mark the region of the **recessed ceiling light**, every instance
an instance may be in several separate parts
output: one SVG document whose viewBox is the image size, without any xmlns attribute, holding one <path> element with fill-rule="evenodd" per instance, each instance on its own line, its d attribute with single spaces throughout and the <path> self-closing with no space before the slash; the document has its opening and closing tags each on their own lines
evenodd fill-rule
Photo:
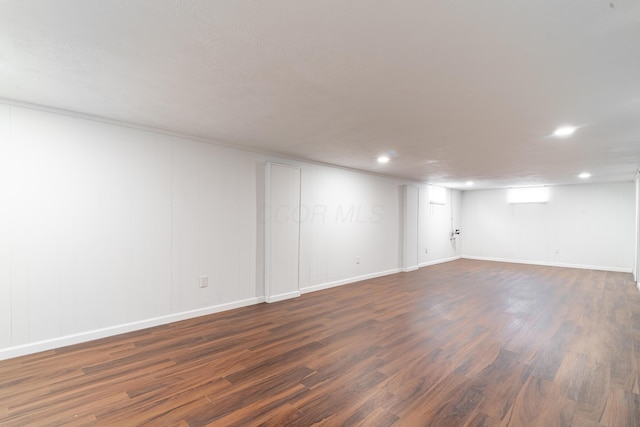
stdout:
<svg viewBox="0 0 640 427">
<path fill-rule="evenodd" d="M 377 159 L 378 163 L 385 164 L 383 163 L 388 163 L 390 159 L 388 156 L 386 156 L 382 155 L 384 156 L 379 156 Z"/>
<path fill-rule="evenodd" d="M 558 137 L 567 137 L 572 135 L 577 129 L 576 127 L 570 126 L 563 126 L 558 128 L 554 131 L 553 136 Z"/>
<path fill-rule="evenodd" d="M 591 177 L 591 174 L 587 172 L 584 172 L 578 175 L 578 177 L 582 179 L 586 179 Z"/>
<path fill-rule="evenodd" d="M 464 184 L 467 186 L 473 186 L 474 184 L 474 182 L 472 181 L 468 181 Z"/>
</svg>

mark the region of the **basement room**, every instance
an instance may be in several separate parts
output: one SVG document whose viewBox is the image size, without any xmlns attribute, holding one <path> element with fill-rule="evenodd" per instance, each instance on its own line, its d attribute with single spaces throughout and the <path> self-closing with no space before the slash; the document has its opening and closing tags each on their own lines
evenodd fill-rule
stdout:
<svg viewBox="0 0 640 427">
<path fill-rule="evenodd" d="M 136 1 L 4 0 L 0 2 L 0 426 L 538 426 L 611 427 L 640 425 L 640 3 L 628 0 L 506 2 L 274 1 L 140 0 Z"/>
</svg>

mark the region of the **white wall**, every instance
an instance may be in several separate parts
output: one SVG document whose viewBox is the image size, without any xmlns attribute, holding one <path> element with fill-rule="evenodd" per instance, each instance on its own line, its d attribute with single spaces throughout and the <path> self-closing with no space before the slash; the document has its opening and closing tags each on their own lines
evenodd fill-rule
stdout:
<svg viewBox="0 0 640 427">
<path fill-rule="evenodd" d="M 446 201 L 444 205 L 433 204 L 429 202 L 430 185 L 421 185 L 420 190 L 419 257 L 420 267 L 459 258 L 461 254 L 462 242 L 466 235 L 461 223 L 461 192 L 458 190 L 446 189 Z M 451 231 L 460 228 L 461 234 L 451 241 Z"/>
<path fill-rule="evenodd" d="M 300 250 L 300 286 L 302 293 L 343 284 L 352 281 L 397 272 L 401 268 L 402 228 L 401 217 L 402 185 L 406 182 L 347 170 L 306 164 L 302 172 Z"/>
<path fill-rule="evenodd" d="M 172 293 L 169 297 L 171 308 L 166 314 L 175 313 L 232 303 L 250 303 L 258 301 L 257 297 L 263 296 L 263 288 L 256 289 L 257 231 L 257 176 L 261 178 L 263 169 L 255 166 L 264 160 L 262 156 L 202 142 L 171 138 L 172 155 L 171 188 L 167 191 L 172 200 L 170 216 L 172 230 L 171 261 Z M 209 288 L 199 288 L 197 281 L 200 275 L 209 276 Z"/>
<path fill-rule="evenodd" d="M 11 170 L 10 117 L 11 109 L 7 106 L 0 104 L 0 348 L 8 346 L 11 342 L 12 336 L 12 310 L 11 287 L 11 212 L 9 208 L 9 199 L 12 191 L 10 182 Z"/>
<path fill-rule="evenodd" d="M 407 182 L 359 172 L 289 160 L 193 140 L 49 112 L 0 104 L 0 359 L 264 301 L 263 244 L 264 163 L 270 160 L 302 167 L 300 243 L 300 288 L 305 292 L 399 271 L 401 264 L 401 190 Z M 197 278 L 209 275 L 209 288 L 199 288 Z"/>
<path fill-rule="evenodd" d="M 9 163 L 8 191 L 1 196 L 3 211 L 7 211 L 8 238 L 0 242 L 11 272 L 0 287 L 9 290 L 11 305 L 10 333 L 1 346 L 16 346 L 155 317 L 168 312 L 172 306 L 168 296 L 171 292 L 171 139 L 160 135 L 11 107 L 10 137 L 2 141 Z"/>
<path fill-rule="evenodd" d="M 635 210 L 636 216 L 635 239 L 635 250 L 634 275 L 639 291 L 640 289 L 640 225 L 640 171 L 637 171 L 635 179 L 635 193 L 636 201 Z"/>
<path fill-rule="evenodd" d="M 465 237 L 463 251 L 463 257 L 569 266 L 631 272 L 633 267 L 635 202 L 634 185 L 632 181 L 623 183 L 591 184 L 550 187 L 550 202 L 541 204 L 507 204 L 507 190 L 465 191 L 462 197 L 462 222 Z"/>
<path fill-rule="evenodd" d="M 299 284 L 302 293 L 401 271 L 403 246 L 402 191 L 408 181 L 297 161 L 56 113 L 0 104 L 0 359 L 10 357 L 264 301 L 264 163 L 270 161 L 301 167 L 300 255 Z M 429 186 L 419 186 L 419 262 L 421 266 L 458 258 L 461 253 L 482 257 L 575 264 L 632 270 L 633 261 L 634 197 L 633 183 L 554 188 L 550 205 L 509 208 L 504 190 L 469 192 L 447 190 L 446 205 L 429 205 Z M 209 288 L 199 288 L 197 278 L 209 276 Z M 452 227 L 463 232 L 454 242 L 450 240 Z M 559 246 L 558 257 L 549 251 Z"/>
</svg>

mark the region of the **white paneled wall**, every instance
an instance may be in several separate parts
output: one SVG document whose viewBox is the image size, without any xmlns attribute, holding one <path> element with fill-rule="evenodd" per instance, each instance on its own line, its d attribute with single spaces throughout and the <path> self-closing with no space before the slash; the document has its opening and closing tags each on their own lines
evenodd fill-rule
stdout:
<svg viewBox="0 0 640 427">
<path fill-rule="evenodd" d="M 207 143 L 177 138 L 172 138 L 172 156 L 171 217 L 172 225 L 171 264 L 172 286 L 171 291 L 172 313 L 204 308 L 240 301 L 251 301 L 263 294 L 256 294 L 255 277 L 256 255 L 256 164 L 262 161 L 261 156 Z M 208 287 L 200 288 L 197 281 L 200 276 L 208 276 Z"/>
<path fill-rule="evenodd" d="M 423 184 L 420 188 L 420 200 L 419 243 L 419 265 L 424 266 L 460 258 L 462 241 L 465 237 L 465 231 L 461 224 L 461 192 L 457 190 L 446 189 L 446 199 L 444 205 L 430 203 L 429 193 L 432 187 Z M 451 239 L 452 229 L 462 229 L 461 235 L 456 236 L 455 240 Z"/>
<path fill-rule="evenodd" d="M 28 108 L 0 105 L 0 359 L 264 301 L 263 244 L 264 162 L 284 160 L 238 149 Z M 308 291 L 399 271 L 401 263 L 401 189 L 404 181 L 314 164 L 292 162 L 304 170 L 301 186 L 300 287 Z M 208 276 L 209 287 L 199 288 L 198 277 Z"/>
<path fill-rule="evenodd" d="M 169 311 L 171 222 L 170 213 L 170 141 L 166 136 L 13 107 L 11 111 L 11 191 L 6 206 L 10 212 L 10 235 L 12 329 L 11 345 L 20 345 L 142 320 L 161 315 Z"/>
<path fill-rule="evenodd" d="M 0 109 L 0 202 L 0 358 L 85 340 L 260 301 L 261 295 L 256 292 L 256 164 L 263 161 L 263 156 L 205 143 L 175 138 L 161 134 L 28 109 L 3 105 Z M 198 287 L 198 276 L 209 276 L 209 288 Z"/>
<path fill-rule="evenodd" d="M 550 187 L 550 199 L 549 203 L 507 204 L 507 190 L 466 191 L 463 195 L 462 202 L 463 210 L 464 256 L 476 258 L 615 270 L 631 272 L 633 264 L 634 221 L 635 203 L 634 187 L 632 182 L 605 184 L 590 184 Z"/>
<path fill-rule="evenodd" d="M 316 165 L 305 165 L 302 176 L 300 227 L 300 288 L 303 293 L 367 278 L 400 271 L 402 260 L 402 224 L 400 214 L 401 210 L 403 181 L 336 168 L 329 168 Z"/>
<path fill-rule="evenodd" d="M 11 286 L 12 238 L 11 234 L 13 212 L 10 208 L 10 200 L 13 199 L 12 166 L 10 130 L 10 119 L 11 109 L 7 106 L 0 104 L 0 349 L 12 346 L 12 309 Z"/>
<path fill-rule="evenodd" d="M 223 182 L 213 178 L 221 171 L 223 164 L 223 148 L 209 144 L 175 138 L 172 144 L 172 181 L 171 194 L 172 242 L 171 247 L 172 291 L 171 296 L 172 310 L 179 312 L 191 309 L 205 307 L 220 303 L 220 289 L 222 285 L 222 265 L 225 252 L 219 242 L 225 241 L 227 228 L 221 217 Z M 208 288 L 201 288 L 197 285 L 199 276 L 208 276 Z"/>
</svg>

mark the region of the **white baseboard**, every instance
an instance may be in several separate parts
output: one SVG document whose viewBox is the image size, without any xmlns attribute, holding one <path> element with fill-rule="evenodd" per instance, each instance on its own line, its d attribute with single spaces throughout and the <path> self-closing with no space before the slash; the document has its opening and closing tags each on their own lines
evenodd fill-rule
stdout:
<svg viewBox="0 0 640 427">
<path fill-rule="evenodd" d="M 523 260 L 517 259 L 510 259 L 487 257 L 483 257 L 464 255 L 461 258 L 467 259 L 489 261 L 512 263 L 534 265 L 571 268 L 582 269 L 606 271 L 628 273 L 632 273 L 632 269 L 630 268 L 611 267 L 575 264 L 562 263 L 538 261 Z"/>
<path fill-rule="evenodd" d="M 418 270 L 421 267 L 452 261 L 462 258 L 458 256 L 453 257 L 431 261 L 425 263 L 421 263 L 417 266 L 405 269 L 399 268 L 353 277 L 346 279 L 321 284 L 302 288 L 300 290 L 302 294 L 327 289 L 352 283 L 402 272 L 409 272 Z"/>
<path fill-rule="evenodd" d="M 424 262 L 419 264 L 419 267 L 424 267 L 438 264 L 457 260 L 461 258 L 461 256 L 457 256 L 430 261 Z"/>
<path fill-rule="evenodd" d="M 0 360 L 4 360 L 25 355 L 90 341 L 98 339 L 157 326 L 215 313 L 265 302 L 265 297 L 256 297 L 248 299 L 212 306 L 197 309 L 144 320 L 75 334 L 2 349 L 0 349 Z"/>
<path fill-rule="evenodd" d="M 318 291 L 331 288 L 365 280 L 380 277 L 397 273 L 403 271 L 399 268 L 353 277 L 336 281 L 311 286 L 302 288 L 300 290 L 302 294 L 312 292 Z"/>
<path fill-rule="evenodd" d="M 276 295 L 274 296 L 266 297 L 266 302 L 268 303 L 272 303 L 298 297 L 302 294 L 301 293 L 300 291 L 295 291 L 293 292 L 285 293 Z"/>
</svg>

